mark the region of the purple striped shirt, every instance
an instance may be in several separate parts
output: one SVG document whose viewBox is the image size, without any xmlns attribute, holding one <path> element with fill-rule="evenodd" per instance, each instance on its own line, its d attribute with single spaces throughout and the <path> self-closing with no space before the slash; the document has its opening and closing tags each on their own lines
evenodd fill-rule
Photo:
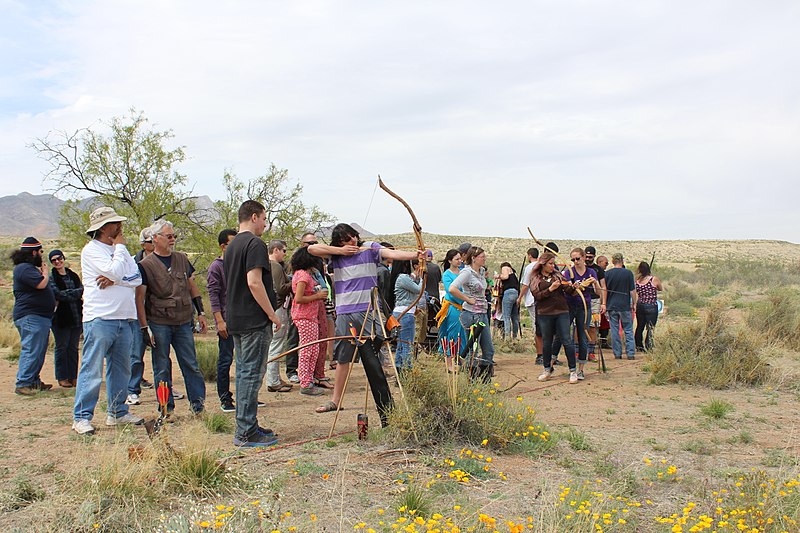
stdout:
<svg viewBox="0 0 800 533">
<path fill-rule="evenodd" d="M 333 279 L 336 298 L 336 307 L 337 313 L 344 314 L 366 312 L 369 305 L 371 289 L 377 285 L 377 267 L 380 262 L 380 244 L 373 242 L 370 248 L 351 256 L 331 255 L 331 263 L 334 269 Z"/>
</svg>

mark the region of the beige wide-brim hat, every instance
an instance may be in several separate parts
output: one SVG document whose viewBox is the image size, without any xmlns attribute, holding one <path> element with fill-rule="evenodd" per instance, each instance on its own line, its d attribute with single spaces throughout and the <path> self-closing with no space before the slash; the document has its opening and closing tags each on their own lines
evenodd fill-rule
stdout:
<svg viewBox="0 0 800 533">
<path fill-rule="evenodd" d="M 86 232 L 87 234 L 91 234 L 102 227 L 104 224 L 115 222 L 121 222 L 127 220 L 127 217 L 124 217 L 117 214 L 113 208 L 103 206 L 96 209 L 90 214 L 90 225 Z"/>
</svg>

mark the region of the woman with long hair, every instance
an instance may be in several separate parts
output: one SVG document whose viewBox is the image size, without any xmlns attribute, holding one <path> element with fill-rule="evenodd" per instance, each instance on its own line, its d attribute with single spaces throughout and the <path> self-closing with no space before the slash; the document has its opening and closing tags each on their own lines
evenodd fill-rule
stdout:
<svg viewBox="0 0 800 533">
<path fill-rule="evenodd" d="M 501 264 L 501 270 L 498 275 L 501 285 L 499 293 L 499 298 L 501 301 L 504 329 L 504 337 L 516 339 L 519 328 L 519 305 L 518 300 L 520 289 L 520 283 L 515 270 L 508 261 Z"/>
<path fill-rule="evenodd" d="M 546 252 L 540 256 L 533 270 L 533 276 L 530 288 L 535 298 L 543 340 L 543 373 L 538 377 L 539 381 L 548 381 L 554 372 L 554 368 L 551 361 L 553 349 L 553 341 L 556 331 L 562 340 L 570 339 L 569 314 L 569 308 L 566 297 L 575 293 L 574 287 L 557 271 L 555 263 L 555 254 Z M 573 384 L 578 382 L 574 346 L 573 342 L 563 342 L 570 372 L 569 382 Z"/>
<path fill-rule="evenodd" d="M 658 317 L 657 292 L 663 290 L 661 280 L 652 274 L 649 264 L 643 261 L 639 263 L 636 272 L 636 288 L 638 299 L 636 307 L 636 328 L 634 336 L 637 351 L 648 351 L 653 348 L 654 342 L 652 331 L 656 324 Z M 647 336 L 643 343 L 643 332 L 647 327 Z"/>
<path fill-rule="evenodd" d="M 450 288 L 453 283 L 461 272 L 462 260 L 461 253 L 456 249 L 449 249 L 443 261 L 443 270 L 442 281 L 445 291 L 441 309 L 436 317 L 438 328 L 438 338 L 439 348 L 445 357 L 447 370 L 451 372 L 455 371 L 454 356 L 467 340 L 464 328 L 460 322 L 463 300 L 458 298 L 451 293 Z"/>
<path fill-rule="evenodd" d="M 57 306 L 52 325 L 52 330 L 55 341 L 54 362 L 56 379 L 61 387 L 70 388 L 76 386 L 79 367 L 78 362 L 78 350 L 80 338 L 82 331 L 82 298 L 84 289 L 79 276 L 65 265 L 65 257 L 61 250 L 52 250 L 48 256 L 53 267 L 51 271 L 50 283 L 56 298 Z"/>
<path fill-rule="evenodd" d="M 579 381 L 585 379 L 584 372 L 584 367 L 588 359 L 588 329 L 591 323 L 591 294 L 587 292 L 577 293 L 567 297 L 569 308 L 569 318 L 570 326 L 574 326 L 577 339 L 576 351 L 578 355 L 577 362 L 577 377 Z M 574 287 L 582 290 L 591 286 L 599 293 L 600 287 L 595 270 L 586 266 L 586 253 L 582 248 L 576 247 L 570 253 L 570 258 L 573 265 L 563 271 L 564 276 L 572 283 Z"/>
<path fill-rule="evenodd" d="M 294 295 L 291 311 L 292 320 L 297 328 L 301 345 L 319 340 L 321 331 L 320 316 L 324 316 L 324 301 L 328 295 L 327 286 L 322 286 L 316 281 L 317 275 L 316 268 L 318 264 L 318 259 L 310 254 L 307 247 L 301 247 L 296 250 L 291 259 L 292 277 L 292 288 Z M 323 394 L 322 388 L 315 385 L 314 376 L 319 358 L 323 357 L 321 352 L 322 346 L 318 343 L 314 343 L 299 350 L 298 365 L 298 376 L 301 388 L 300 393 L 305 395 L 316 396 Z"/>
<path fill-rule="evenodd" d="M 457 298 L 463 300 L 462 311 L 459 318 L 464 330 L 470 332 L 467 337 L 468 346 L 466 363 L 470 368 L 471 377 L 489 380 L 493 374 L 493 364 L 494 347 L 492 342 L 488 303 L 486 296 L 487 282 L 485 274 L 486 253 L 482 248 L 473 246 L 467 250 L 464 259 L 465 267 L 450 286 L 450 293 Z M 471 344 L 479 342 L 481 354 L 479 355 Z"/>
<path fill-rule="evenodd" d="M 400 328 L 394 363 L 399 376 L 402 371 L 412 368 L 412 351 L 415 335 L 415 309 L 410 307 L 419 296 L 421 288 L 421 276 L 415 267 L 418 261 L 396 260 L 392 264 L 391 278 L 394 289 L 394 307 L 392 311 L 394 317 L 399 320 Z"/>
</svg>

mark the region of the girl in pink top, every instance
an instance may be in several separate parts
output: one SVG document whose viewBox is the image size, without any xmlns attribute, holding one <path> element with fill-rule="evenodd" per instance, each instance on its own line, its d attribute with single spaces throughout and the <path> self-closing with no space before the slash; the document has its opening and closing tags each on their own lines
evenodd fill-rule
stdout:
<svg viewBox="0 0 800 533">
<path fill-rule="evenodd" d="M 324 309 L 324 301 L 327 297 L 328 293 L 327 287 L 323 287 L 315 282 L 314 271 L 317 262 L 315 258 L 310 255 L 306 247 L 300 247 L 293 255 L 291 259 L 292 277 L 292 288 L 295 296 L 293 302 L 291 312 L 292 319 L 298 330 L 300 344 L 303 345 L 318 340 L 320 336 L 321 326 L 319 320 L 321 313 L 320 308 Z M 323 389 L 314 384 L 314 373 L 318 360 L 321 356 L 321 343 L 315 343 L 299 350 L 298 373 L 301 394 L 316 396 L 323 394 Z"/>
</svg>

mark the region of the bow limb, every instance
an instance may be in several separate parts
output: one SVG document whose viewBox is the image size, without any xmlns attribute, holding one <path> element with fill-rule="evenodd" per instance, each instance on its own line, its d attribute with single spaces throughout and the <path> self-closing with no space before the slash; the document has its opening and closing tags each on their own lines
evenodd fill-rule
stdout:
<svg viewBox="0 0 800 533">
<path fill-rule="evenodd" d="M 413 223 L 413 231 L 417 244 L 419 250 L 424 252 L 426 249 L 422 236 L 422 228 L 417 219 L 411 207 L 404 199 L 387 187 L 381 179 L 379 174 L 378 179 L 379 187 L 391 196 L 400 202 L 408 212 L 412 219 Z M 412 304 L 397 317 L 398 320 L 407 313 L 410 309 L 414 309 L 424 293 L 426 286 L 427 277 L 426 260 L 424 255 L 419 262 L 419 266 L 421 273 L 422 282 L 419 294 Z"/>
</svg>

